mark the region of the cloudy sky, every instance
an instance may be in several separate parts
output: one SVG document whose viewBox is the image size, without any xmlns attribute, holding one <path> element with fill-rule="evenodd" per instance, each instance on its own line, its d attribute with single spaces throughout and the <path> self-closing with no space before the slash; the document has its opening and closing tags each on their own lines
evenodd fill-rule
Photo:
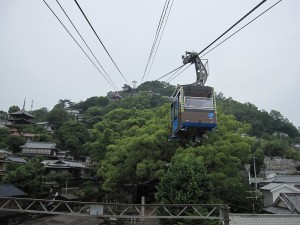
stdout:
<svg viewBox="0 0 300 225">
<path fill-rule="evenodd" d="M 0 0 L 0 110 L 7 111 L 10 106 L 15 105 L 22 107 L 25 96 L 27 100 L 26 109 L 30 111 L 32 99 L 34 110 L 45 106 L 50 110 L 61 99 L 70 99 L 75 102 L 94 96 L 103 96 L 114 89 L 103 77 L 83 53 L 55 17 L 42 0 Z M 300 105 L 298 101 L 300 81 L 300 1 L 292 0 L 284 0 L 269 11 L 204 57 L 209 60 L 209 77 L 206 85 L 215 87 L 216 92 L 221 92 L 226 96 L 241 102 L 251 102 L 259 108 L 268 111 L 273 109 L 279 111 L 295 125 L 300 127 Z M 77 0 L 103 43 L 125 78 L 123 78 L 111 61 L 73 0 L 59 0 L 61 4 L 88 44 L 115 85 L 120 89 L 128 81 L 130 85 L 135 80 L 139 86 L 142 81 L 144 72 L 165 0 L 129 0 L 125 1 L 115 0 Z M 261 0 L 174 0 L 170 14 L 151 70 L 146 80 L 154 80 L 169 72 L 182 64 L 181 57 L 187 50 L 199 52 L 259 3 Z M 86 48 L 65 16 L 55 0 L 46 1 L 86 51 Z M 192 66 L 169 83 L 174 85 L 193 83 L 196 78 L 194 67 Z M 229 35 L 278 1 L 269 0 L 232 31 Z M 167 77 L 161 80 L 166 81 Z"/>
</svg>

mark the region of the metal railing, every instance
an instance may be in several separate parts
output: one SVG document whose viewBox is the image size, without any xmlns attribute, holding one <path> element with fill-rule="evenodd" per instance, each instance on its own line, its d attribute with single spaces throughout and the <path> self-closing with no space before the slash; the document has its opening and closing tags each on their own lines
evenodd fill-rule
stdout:
<svg viewBox="0 0 300 225">
<path fill-rule="evenodd" d="M 224 204 L 130 204 L 110 203 L 90 202 L 68 201 L 24 198 L 8 198 L 0 197 L 0 211 L 4 211 L 28 213 L 38 213 L 52 215 L 71 215 L 94 216 L 99 218 L 128 219 L 138 219 L 142 221 L 148 219 L 183 219 L 206 220 L 219 220 L 225 225 L 229 225 L 229 213 L 228 206 Z"/>
</svg>

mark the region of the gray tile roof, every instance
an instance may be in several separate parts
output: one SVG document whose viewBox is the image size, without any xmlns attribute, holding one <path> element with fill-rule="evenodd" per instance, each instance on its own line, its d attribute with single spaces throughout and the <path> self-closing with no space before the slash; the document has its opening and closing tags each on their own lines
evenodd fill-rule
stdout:
<svg viewBox="0 0 300 225">
<path fill-rule="evenodd" d="M 263 210 L 269 213 L 276 214 L 291 214 L 291 212 L 287 209 L 279 207 L 269 206 L 270 207 L 263 208 Z"/>
<path fill-rule="evenodd" d="M 281 183 L 271 183 L 269 184 L 268 184 L 260 188 L 262 190 L 271 190 L 282 185 Z"/>
<path fill-rule="evenodd" d="M 46 149 L 54 149 L 56 148 L 56 144 L 55 143 L 47 142 L 28 142 L 24 145 L 20 147 L 25 148 L 31 148 Z"/>
<path fill-rule="evenodd" d="M 65 160 L 59 159 L 61 160 L 45 160 L 41 162 L 46 166 L 44 167 L 55 167 L 53 168 L 57 167 L 72 168 L 86 168 L 86 164 L 85 166 L 83 163 L 76 161 L 69 160 Z"/>
<path fill-rule="evenodd" d="M 10 157 L 6 157 L 6 159 L 12 162 L 21 163 L 27 163 L 27 161 L 21 158 L 17 157 L 9 156 Z"/>
<path fill-rule="evenodd" d="M 280 194 L 279 198 L 292 210 L 290 211 L 294 211 L 294 213 L 300 213 L 300 193 L 280 193 Z"/>
<path fill-rule="evenodd" d="M 11 184 L 0 184 L 0 197 L 10 197 L 25 196 L 26 194 L 15 186 Z"/>
<path fill-rule="evenodd" d="M 277 215 L 271 214 L 230 214 L 230 225 L 299 225 L 300 223 L 300 215 L 298 214 L 281 214 Z"/>
<path fill-rule="evenodd" d="M 10 113 L 10 115 L 15 116 L 24 115 L 31 118 L 34 118 L 34 116 L 30 114 L 30 113 L 23 109 L 12 113 Z"/>
<path fill-rule="evenodd" d="M 300 175 L 283 175 L 281 176 L 280 176 L 272 178 L 269 179 L 264 181 L 264 183 L 268 183 L 272 182 L 275 183 L 297 183 L 299 182 L 300 184 Z"/>
</svg>

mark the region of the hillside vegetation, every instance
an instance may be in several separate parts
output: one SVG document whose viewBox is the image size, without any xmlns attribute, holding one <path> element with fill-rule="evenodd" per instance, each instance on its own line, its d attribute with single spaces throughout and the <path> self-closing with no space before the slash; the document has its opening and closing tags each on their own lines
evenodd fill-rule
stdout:
<svg viewBox="0 0 300 225">
<path fill-rule="evenodd" d="M 252 188 L 248 185 L 244 166 L 249 163 L 253 156 L 257 156 L 257 173 L 262 165 L 264 156 L 280 156 L 300 160 L 300 153 L 292 145 L 300 142 L 299 131 L 285 118 L 278 112 L 273 110 L 269 113 L 265 111 L 260 111 L 251 103 L 240 103 L 230 98 L 225 98 L 220 92 L 217 96 L 218 116 L 218 126 L 216 130 L 207 134 L 200 142 L 189 142 L 181 143 L 168 140 L 170 119 L 170 96 L 175 88 L 169 84 L 156 81 L 145 83 L 134 90 L 124 85 L 123 90 L 120 94 L 123 99 L 113 100 L 109 97 L 92 97 L 78 103 L 74 103 L 69 100 L 61 100 L 49 113 L 45 108 L 31 112 L 39 120 L 47 120 L 54 126 L 54 135 L 42 134 L 37 141 L 54 141 L 58 144 L 60 149 L 70 150 L 76 159 L 82 159 L 86 156 L 90 156 L 97 163 L 96 170 L 96 176 L 102 191 L 106 193 L 114 193 L 127 190 L 129 186 L 137 188 L 142 185 L 147 185 L 148 189 L 139 189 L 140 195 L 147 195 L 161 203 L 228 203 L 234 212 L 252 211 L 253 203 L 246 198 Z M 16 145 L 23 141 L 13 142 L 4 130 L 0 130 L 0 147 L 17 151 Z M 66 108 L 80 109 L 83 115 L 82 120 L 78 121 L 67 113 Z M 28 126 L 21 129 L 33 132 L 39 132 L 35 126 Z"/>
</svg>

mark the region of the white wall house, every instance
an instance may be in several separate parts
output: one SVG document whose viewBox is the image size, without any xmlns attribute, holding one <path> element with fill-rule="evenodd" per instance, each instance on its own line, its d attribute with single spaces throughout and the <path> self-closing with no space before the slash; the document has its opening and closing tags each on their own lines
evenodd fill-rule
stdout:
<svg viewBox="0 0 300 225">
<path fill-rule="evenodd" d="M 270 183 L 260 188 L 261 192 L 263 193 L 264 199 L 264 207 L 267 207 L 272 205 L 276 200 L 280 194 L 281 193 L 300 193 L 300 189 L 297 188 L 284 183 Z"/>
</svg>

